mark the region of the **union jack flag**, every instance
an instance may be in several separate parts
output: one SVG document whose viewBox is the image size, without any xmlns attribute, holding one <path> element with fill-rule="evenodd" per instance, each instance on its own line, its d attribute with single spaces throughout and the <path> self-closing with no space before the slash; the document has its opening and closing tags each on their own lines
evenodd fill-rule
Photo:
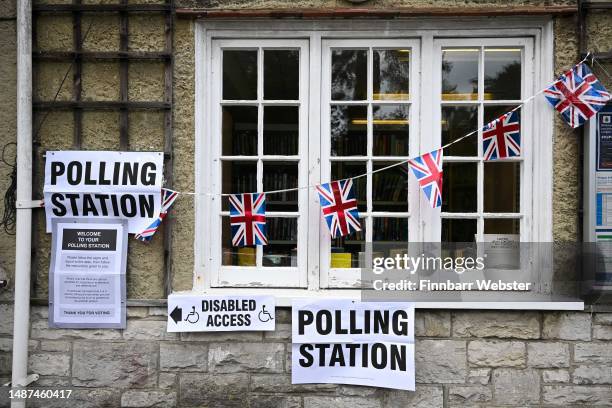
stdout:
<svg viewBox="0 0 612 408">
<path fill-rule="evenodd" d="M 599 92 L 586 80 L 573 69 L 564 74 L 552 85 L 544 91 L 545 96 L 548 101 L 562 116 L 565 120 L 572 128 L 576 128 L 580 126 L 588 119 L 597 113 L 609 100 L 609 96 L 604 96 Z"/>
<path fill-rule="evenodd" d="M 509 112 L 490 122 L 483 128 L 483 144 L 484 160 L 494 160 L 520 156 L 521 152 L 520 126 L 518 112 Z"/>
<path fill-rule="evenodd" d="M 610 99 L 610 94 L 593 73 L 587 64 L 581 63 L 576 66 L 575 70 L 578 76 L 582 77 L 588 83 L 598 92 L 603 96 Z"/>
<path fill-rule="evenodd" d="M 329 229 L 333 238 L 347 235 L 354 231 L 361 231 L 357 206 L 357 202 L 354 192 L 352 179 L 336 181 L 316 186 L 320 200 L 322 214 L 326 221 Z"/>
<path fill-rule="evenodd" d="M 170 208 L 178 196 L 178 192 L 168 189 L 162 188 L 162 204 L 159 216 L 154 220 L 152 224 L 140 233 L 135 235 L 135 238 L 143 242 L 149 242 L 152 240 L 153 236 L 162 222 L 165 218 Z"/>
<path fill-rule="evenodd" d="M 422 155 L 414 159 L 408 160 L 408 165 L 417 179 L 422 190 L 433 209 L 442 206 L 442 186 L 443 178 L 442 159 L 443 153 L 442 149 L 438 149 Z"/>
<path fill-rule="evenodd" d="M 232 233 L 232 246 L 238 246 L 267 245 L 268 243 L 266 236 L 266 205 L 264 193 L 245 193 L 243 194 L 233 194 L 229 196 L 230 208 L 230 221 Z"/>
</svg>

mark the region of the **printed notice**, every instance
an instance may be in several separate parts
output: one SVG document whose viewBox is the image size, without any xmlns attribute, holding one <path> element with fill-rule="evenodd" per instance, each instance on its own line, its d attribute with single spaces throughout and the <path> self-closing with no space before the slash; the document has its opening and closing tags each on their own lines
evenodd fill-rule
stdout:
<svg viewBox="0 0 612 408">
<path fill-rule="evenodd" d="M 74 220 L 70 222 L 62 221 L 53 221 L 52 258 L 50 272 L 50 308 L 49 321 L 51 327 L 74 328 L 125 328 L 125 279 L 127 240 L 127 221 L 97 221 L 90 223 Z"/>
</svg>

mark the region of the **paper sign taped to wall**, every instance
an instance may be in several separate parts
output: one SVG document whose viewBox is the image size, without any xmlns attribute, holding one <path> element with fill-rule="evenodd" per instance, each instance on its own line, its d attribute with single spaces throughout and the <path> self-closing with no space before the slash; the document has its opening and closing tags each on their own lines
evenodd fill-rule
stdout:
<svg viewBox="0 0 612 408">
<path fill-rule="evenodd" d="M 343 299 L 341 300 L 294 300 L 292 311 L 292 384 L 313 383 L 328 383 L 362 385 L 415 391 L 414 345 L 414 303 L 402 302 L 360 302 Z"/>
<path fill-rule="evenodd" d="M 275 300 L 273 296 L 234 296 L 230 295 L 220 296 L 171 294 L 168 298 L 168 319 L 167 332 L 227 331 L 275 331 Z"/>
<path fill-rule="evenodd" d="M 128 220 L 128 233 L 140 233 L 156 219 L 161 209 L 161 193 L 163 170 L 163 152 L 120 152 L 98 151 L 47 151 L 46 156 L 44 194 L 47 232 L 51 232 L 51 220 L 65 218 L 99 219 L 122 218 Z"/>
</svg>

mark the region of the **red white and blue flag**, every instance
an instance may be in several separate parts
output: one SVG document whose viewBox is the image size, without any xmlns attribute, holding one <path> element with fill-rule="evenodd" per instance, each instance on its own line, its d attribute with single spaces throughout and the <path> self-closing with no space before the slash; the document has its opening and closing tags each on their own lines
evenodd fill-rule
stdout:
<svg viewBox="0 0 612 408">
<path fill-rule="evenodd" d="M 565 120 L 572 128 L 576 128 L 582 125 L 587 120 L 596 114 L 609 101 L 609 94 L 606 96 L 598 91 L 574 69 L 572 69 L 559 77 L 557 81 L 543 92 L 549 103 L 560 113 Z"/>
<path fill-rule="evenodd" d="M 167 215 L 170 208 L 178 196 L 179 192 L 168 189 L 162 188 L 162 204 L 160 213 L 156 220 L 143 231 L 140 233 L 135 235 L 135 238 L 143 242 L 149 242 L 152 240 L 153 236 Z"/>
<path fill-rule="evenodd" d="M 518 157 L 521 153 L 521 142 L 519 116 L 517 111 L 509 112 L 488 123 L 483 129 L 482 135 L 484 160 L 493 160 L 504 159 L 510 157 Z"/>
<path fill-rule="evenodd" d="M 443 178 L 442 159 L 443 153 L 442 149 L 438 149 L 422 155 L 414 159 L 408 160 L 408 165 L 417 179 L 421 189 L 432 207 L 433 208 L 441 207 L 442 203 L 442 186 Z"/>
<path fill-rule="evenodd" d="M 329 229 L 333 238 L 347 235 L 354 231 L 361 231 L 357 206 L 357 202 L 354 192 L 352 178 L 346 180 L 336 181 L 316 186 L 319 195 L 322 214 L 326 221 Z"/>
<path fill-rule="evenodd" d="M 229 196 L 230 210 L 230 220 L 232 235 L 232 245 L 237 247 L 257 245 L 267 245 L 268 241 L 266 235 L 266 210 L 265 193 L 246 193 L 242 194 L 233 194 Z"/>
<path fill-rule="evenodd" d="M 603 96 L 610 99 L 610 94 L 593 73 L 586 63 L 579 63 L 575 68 L 576 73 L 584 79 L 588 83 L 598 92 Z"/>
</svg>

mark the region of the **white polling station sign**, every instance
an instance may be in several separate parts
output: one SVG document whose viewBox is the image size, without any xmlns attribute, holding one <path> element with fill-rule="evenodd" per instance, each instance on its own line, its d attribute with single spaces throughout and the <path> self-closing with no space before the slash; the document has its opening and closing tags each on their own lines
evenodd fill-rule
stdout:
<svg viewBox="0 0 612 408">
<path fill-rule="evenodd" d="M 171 294 L 168 298 L 168 313 L 167 332 L 238 331 L 275 331 L 275 300 L 273 296 L 216 296 L 185 294 Z"/>
</svg>

